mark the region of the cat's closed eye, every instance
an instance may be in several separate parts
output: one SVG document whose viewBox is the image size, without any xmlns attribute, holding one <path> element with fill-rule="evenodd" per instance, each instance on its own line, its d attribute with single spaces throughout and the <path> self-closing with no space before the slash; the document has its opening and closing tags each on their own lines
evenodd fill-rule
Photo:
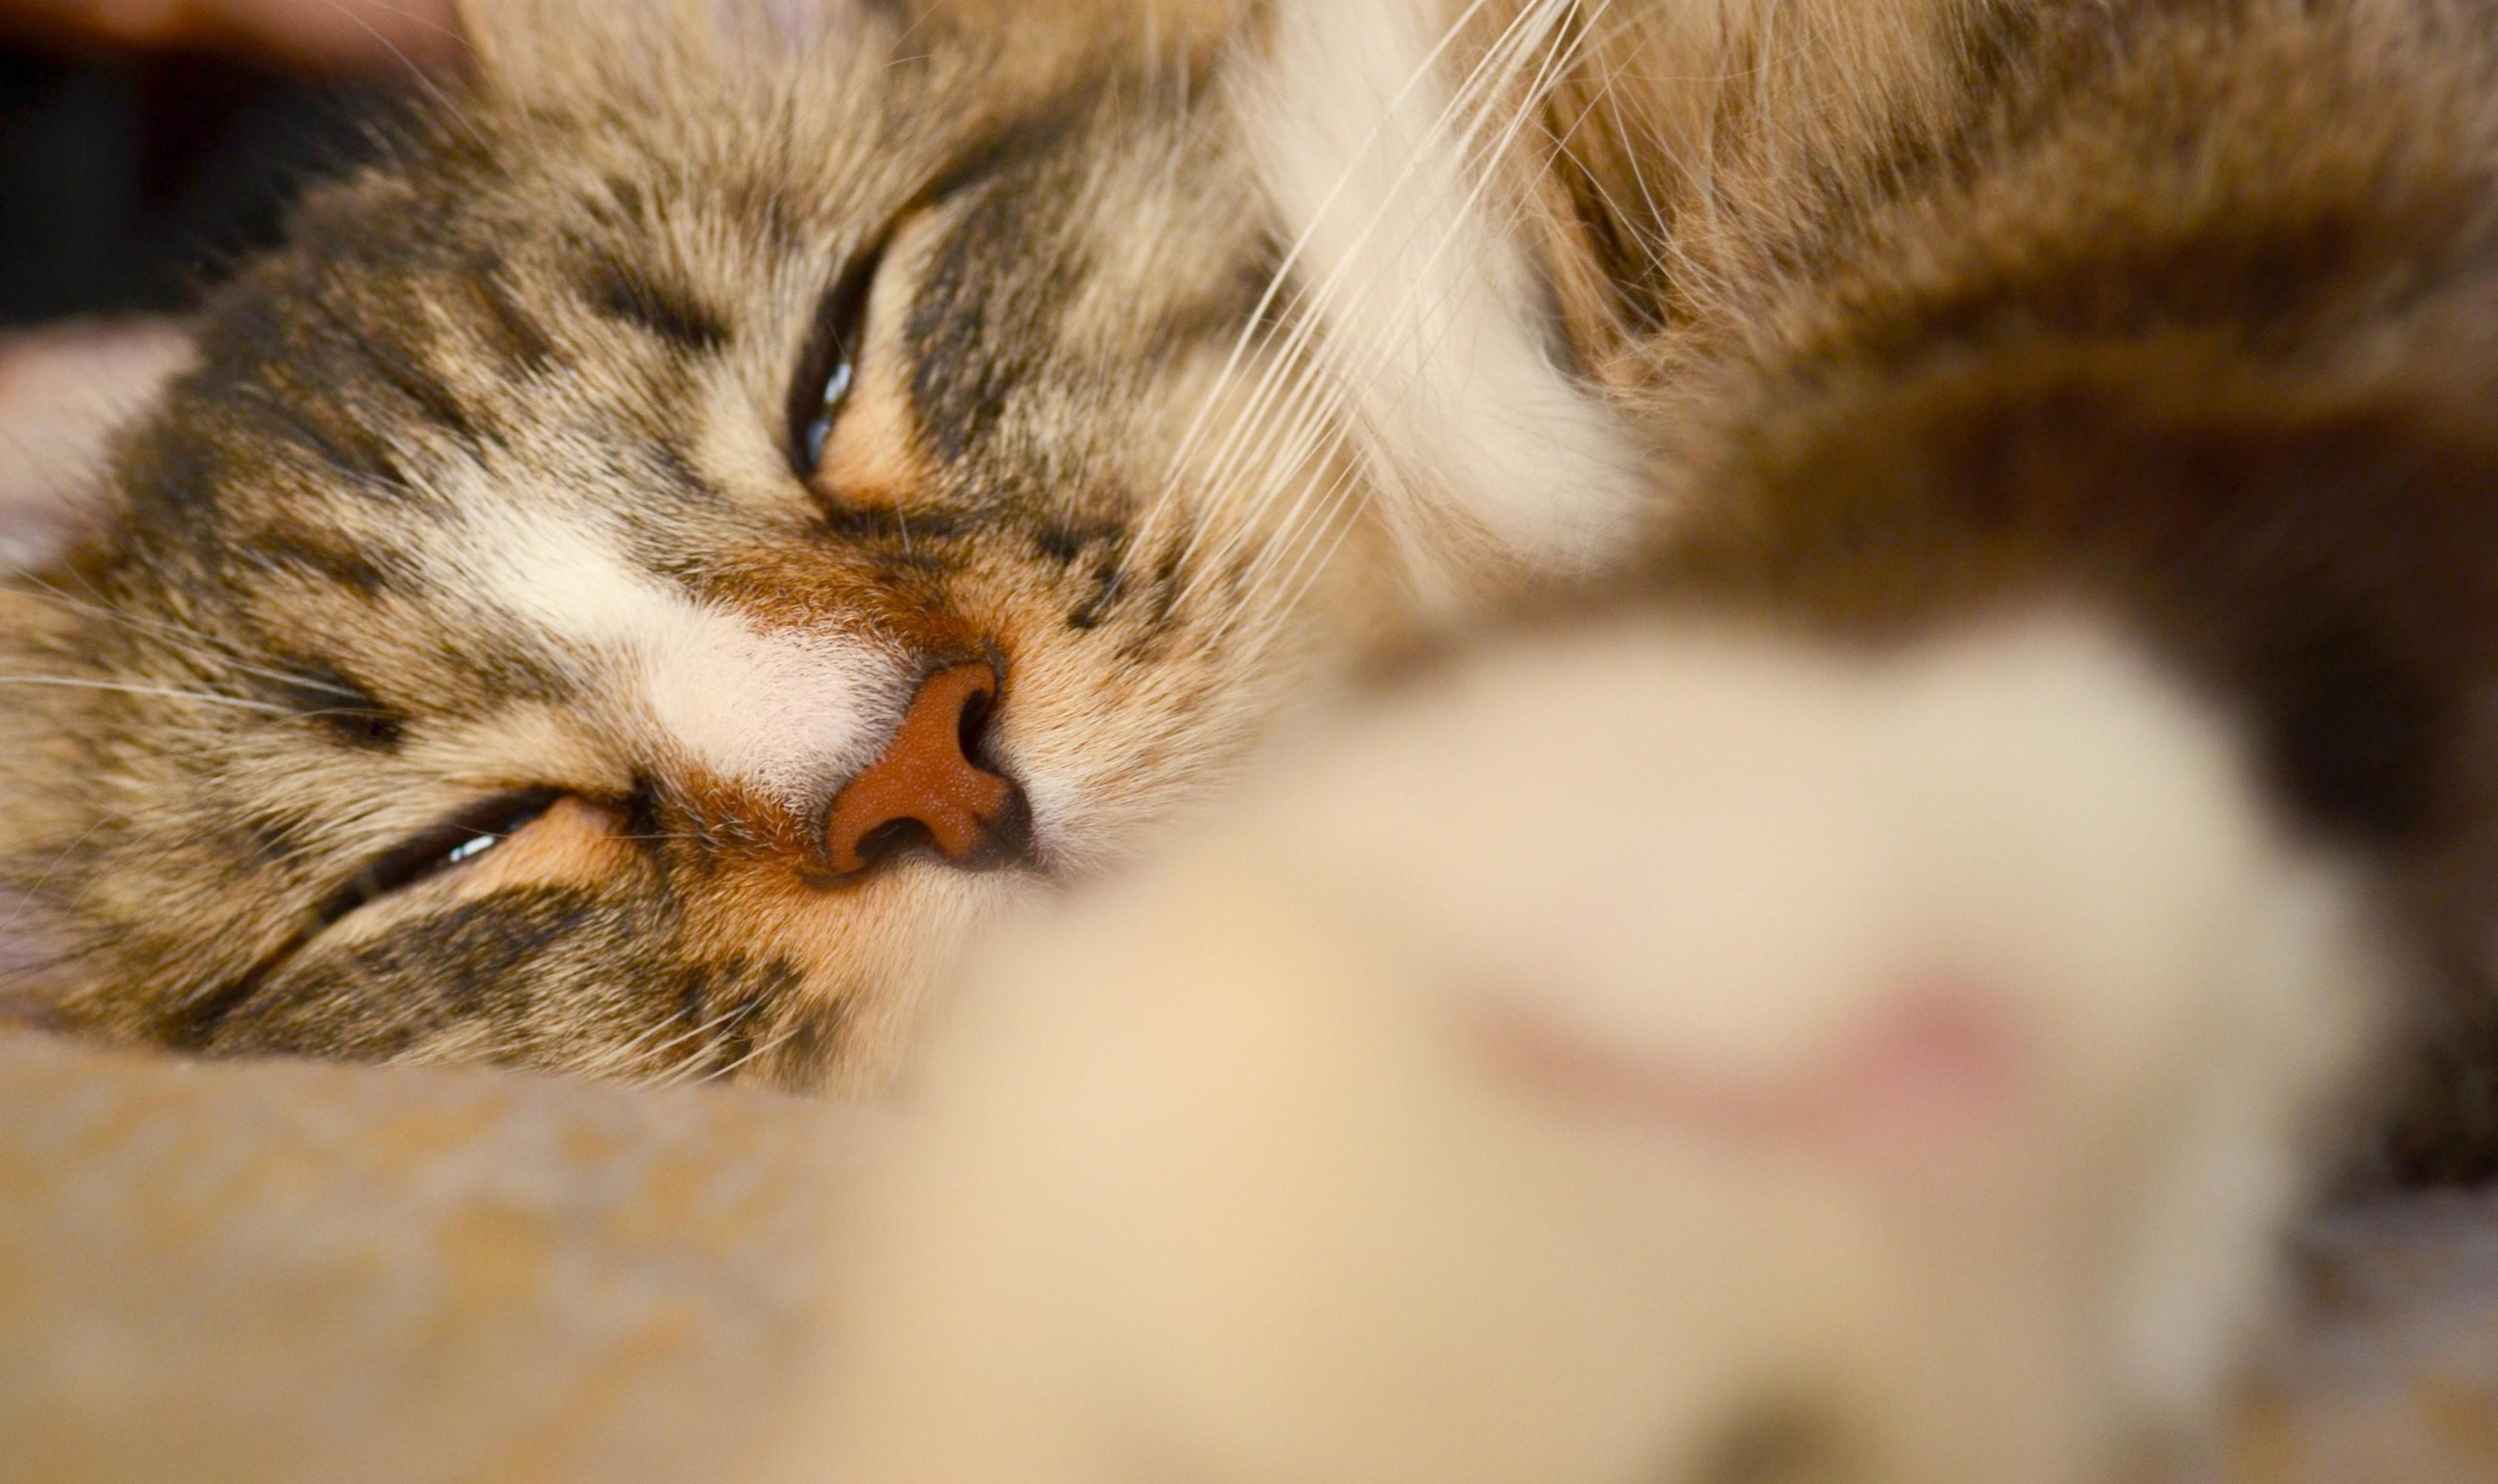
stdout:
<svg viewBox="0 0 2498 1484">
<path fill-rule="evenodd" d="M 481 860 L 552 811 L 564 795 L 556 790 L 537 789 L 510 792 L 482 801 L 425 829 L 362 865 L 351 880 L 329 898 L 315 918 L 317 927 L 329 928 L 360 909 Z"/>
<path fill-rule="evenodd" d="M 787 440 L 792 470 L 803 480 L 813 480 L 821 466 L 836 424 L 858 377 L 857 362 L 863 348 L 868 306 L 886 249 L 881 242 L 845 268 L 825 294 L 789 392 Z"/>
</svg>

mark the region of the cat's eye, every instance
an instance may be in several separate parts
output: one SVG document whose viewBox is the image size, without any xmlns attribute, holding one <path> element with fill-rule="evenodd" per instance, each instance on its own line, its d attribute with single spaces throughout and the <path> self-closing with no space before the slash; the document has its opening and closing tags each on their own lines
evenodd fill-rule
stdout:
<svg viewBox="0 0 2498 1484">
<path fill-rule="evenodd" d="M 532 790 L 513 792 L 483 801 L 429 828 L 365 864 L 347 885 L 332 896 L 319 913 L 320 924 L 328 925 L 371 903 L 484 858 L 530 823 L 547 814 L 564 796 L 556 790 Z"/>
<path fill-rule="evenodd" d="M 825 293 L 788 395 L 788 454 L 792 469 L 803 479 L 813 479 L 822 464 L 839 417 L 854 390 L 865 338 L 867 308 L 884 252 L 881 243 L 849 265 Z"/>
</svg>

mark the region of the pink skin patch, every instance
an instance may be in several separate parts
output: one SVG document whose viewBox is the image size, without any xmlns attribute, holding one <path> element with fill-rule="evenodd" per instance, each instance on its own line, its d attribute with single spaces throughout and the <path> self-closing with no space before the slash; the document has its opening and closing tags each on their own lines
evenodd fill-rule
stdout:
<svg viewBox="0 0 2498 1484">
<path fill-rule="evenodd" d="M 1722 1142 L 1805 1149 L 1930 1148 L 1960 1144 L 2004 1120 L 2020 1099 L 2028 1057 L 2021 1038 L 2001 1008 L 1981 995 L 1950 987 L 1922 987 L 1902 994 L 1817 1059 L 1786 1076 L 1744 1078 L 1700 1065 L 1625 1051 L 1512 1006 L 1488 1007 L 1477 1021 L 1487 1055 L 1500 1074 L 1549 1098 L 1609 1121 L 1644 1123 Z"/>
</svg>

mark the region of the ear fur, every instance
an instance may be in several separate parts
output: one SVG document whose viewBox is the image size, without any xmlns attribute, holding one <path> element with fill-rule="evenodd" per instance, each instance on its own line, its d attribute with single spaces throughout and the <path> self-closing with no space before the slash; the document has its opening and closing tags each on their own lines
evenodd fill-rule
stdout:
<svg viewBox="0 0 2498 1484">
<path fill-rule="evenodd" d="M 834 42 L 845 30 L 865 25 L 899 8 L 867 0 L 455 0 L 473 80 L 490 94 L 535 100 L 601 87 L 601 80 L 633 75 L 661 58 L 748 47 L 778 54 L 811 49 Z"/>
</svg>

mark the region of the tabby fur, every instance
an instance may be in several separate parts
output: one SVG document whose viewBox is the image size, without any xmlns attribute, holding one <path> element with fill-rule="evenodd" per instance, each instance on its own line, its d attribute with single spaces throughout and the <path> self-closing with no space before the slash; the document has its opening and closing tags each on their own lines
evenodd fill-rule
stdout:
<svg viewBox="0 0 2498 1484">
<path fill-rule="evenodd" d="M 973 919 L 1133 853 L 1145 830 L 1211 791 L 1296 680 L 1390 612 L 1341 574 L 1381 559 L 1330 438 L 1273 411 L 1296 367 L 1258 336 L 1278 248 L 1223 110 L 1207 37 L 876 4 L 720 6 L 528 0 L 477 8 L 474 66 L 362 173 L 303 205 L 286 246 L 215 294 L 196 326 L 197 364 L 117 449 L 101 515 L 7 597 L 0 788 L 13 1002 L 76 1030 L 199 1050 L 522 1065 L 615 1078 L 729 1078 L 795 1087 L 871 1076 Z M 860 884 L 826 884 L 824 811 L 890 730 L 920 673 L 987 655 L 1006 678 L 989 744 L 1032 801 L 1041 869 L 974 876 L 915 857 Z M 571 800 L 473 869 L 327 921 L 369 861 L 481 799 L 510 790 L 560 790 Z M 855 389 L 812 483 L 790 463 L 792 387 L 831 286 L 883 241 Z"/>
</svg>

